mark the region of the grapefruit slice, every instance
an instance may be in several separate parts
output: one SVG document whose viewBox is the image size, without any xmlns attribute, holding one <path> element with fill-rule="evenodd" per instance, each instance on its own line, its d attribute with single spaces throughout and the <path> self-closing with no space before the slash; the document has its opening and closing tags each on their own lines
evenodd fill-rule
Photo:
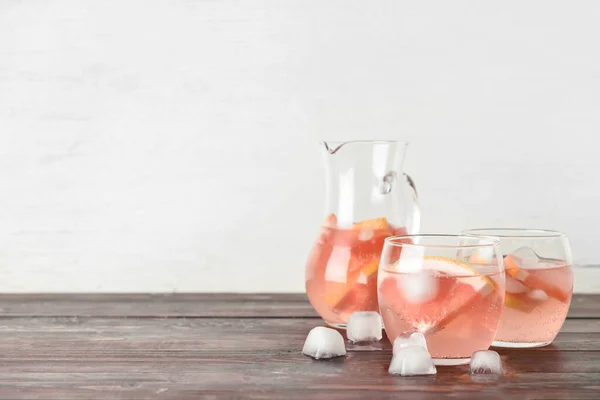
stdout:
<svg viewBox="0 0 600 400">
<path fill-rule="evenodd" d="M 334 227 L 339 228 L 336 232 L 334 240 L 336 245 L 342 246 L 353 247 L 359 246 L 361 244 L 368 244 L 391 235 L 393 232 L 386 218 L 384 217 L 355 222 L 351 225 L 342 225 L 338 224 Z"/>
<path fill-rule="evenodd" d="M 506 274 L 528 287 L 532 289 L 544 291 L 547 295 L 565 303 L 569 302 L 569 294 L 556 285 L 546 281 L 538 276 L 531 273 L 525 269 L 520 267 L 518 257 L 507 255 L 504 259 Z"/>
<path fill-rule="evenodd" d="M 529 291 L 527 287 L 518 281 L 514 279 L 509 275 L 506 275 L 505 294 L 504 306 L 509 308 L 516 309 L 529 313 L 532 309 L 531 304 L 524 300 L 523 296 L 520 295 Z"/>
<path fill-rule="evenodd" d="M 357 230 L 364 230 L 368 229 L 373 230 L 381 230 L 388 229 L 389 225 L 387 219 L 384 217 L 378 218 L 361 221 L 353 224 L 352 229 Z"/>
<path fill-rule="evenodd" d="M 353 294 L 356 284 L 366 285 L 369 279 L 375 277 L 379 266 L 379 260 L 374 259 L 359 268 L 355 269 L 349 269 L 347 276 L 347 280 L 344 286 L 340 285 L 338 290 L 326 290 L 324 296 L 325 300 L 329 307 L 335 310 L 346 308 L 347 304 L 353 299 Z"/>
<path fill-rule="evenodd" d="M 531 313 L 536 306 L 535 302 L 531 301 L 529 298 L 518 295 L 511 294 L 506 292 L 505 296 L 504 305 L 506 307 L 517 310 L 527 313 Z"/>
<path fill-rule="evenodd" d="M 337 225 L 337 218 L 335 214 L 333 213 L 328 216 L 325 219 L 322 224 L 322 226 L 328 227 L 331 228 L 335 228 Z"/>
<path fill-rule="evenodd" d="M 484 275 L 480 275 L 478 271 L 467 264 L 451 259 L 443 257 L 429 256 L 424 256 L 424 265 L 425 269 L 438 271 L 450 276 L 468 276 L 468 283 L 477 292 L 485 291 L 489 295 L 495 288 L 495 284 L 492 279 Z M 478 278 L 469 278 L 472 276 Z"/>
<path fill-rule="evenodd" d="M 468 265 L 448 258 L 425 256 L 423 260 L 422 271 L 413 274 L 409 273 L 398 276 L 390 276 L 383 281 L 380 287 L 382 298 L 406 321 L 423 333 L 432 333 L 441 329 L 472 306 L 478 301 L 494 292 L 496 288 L 494 281 L 488 277 L 481 275 Z M 415 296 L 416 290 L 410 286 L 418 283 L 435 287 L 435 292 L 423 297 Z M 421 282 L 406 277 L 418 276 Z"/>
<path fill-rule="evenodd" d="M 504 304 L 507 307 L 529 312 L 532 309 L 525 304 L 514 294 L 526 292 L 529 289 L 508 275 L 506 277 L 505 297 Z M 493 253 L 488 250 L 475 250 L 469 259 L 469 263 L 477 265 L 488 265 L 493 257 Z"/>
<path fill-rule="evenodd" d="M 379 266 L 379 259 L 384 238 L 391 235 L 391 229 L 386 217 L 371 219 L 354 223 L 351 229 L 337 231 L 336 234 L 340 238 L 334 238 L 336 245 L 343 246 L 351 248 L 351 256 L 346 268 L 348 268 L 345 285 L 338 285 L 337 290 L 325 290 L 324 298 L 329 307 L 335 310 L 345 308 L 354 297 L 353 293 L 357 284 L 366 285 L 370 279 L 375 277 Z"/>
</svg>

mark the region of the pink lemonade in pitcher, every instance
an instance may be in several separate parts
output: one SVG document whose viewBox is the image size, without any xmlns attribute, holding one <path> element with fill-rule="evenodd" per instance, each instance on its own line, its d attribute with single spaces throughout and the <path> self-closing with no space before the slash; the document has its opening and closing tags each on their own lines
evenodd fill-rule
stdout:
<svg viewBox="0 0 600 400">
<path fill-rule="evenodd" d="M 357 140 L 344 142 L 334 141 L 321 141 L 325 166 L 325 210 L 323 215 L 328 216 L 321 224 L 318 236 L 312 247 L 305 265 L 305 286 L 308 297 L 314 309 L 329 325 L 344 329 L 350 315 L 357 311 L 378 311 L 377 278 L 380 260 L 385 239 L 390 236 L 417 232 L 420 224 L 420 214 L 417 203 L 417 194 L 414 181 L 401 170 L 407 143 L 393 140 Z"/>
<path fill-rule="evenodd" d="M 401 268 L 382 269 L 379 273 L 379 304 L 387 335 L 392 344 L 397 337 L 405 337 L 415 332 L 421 332 L 425 337 L 429 351 L 437 365 L 454 365 L 468 363 L 473 352 L 488 349 L 494 339 L 500 318 L 504 297 L 504 272 L 488 271 L 489 274 L 480 273 L 467 264 L 449 258 L 433 256 L 427 256 L 422 259 L 421 269 L 416 272 L 402 272 L 402 261 L 398 262 Z"/>
<path fill-rule="evenodd" d="M 506 297 L 501 322 L 493 345 L 513 347 L 533 347 L 547 345 L 553 341 L 560 329 L 567 315 L 573 291 L 573 274 L 572 267 L 563 261 L 555 260 L 548 260 L 538 261 L 534 269 L 519 268 L 518 259 L 512 255 L 507 255 L 504 260 L 506 271 Z"/>
<path fill-rule="evenodd" d="M 312 305 L 328 324 L 340 327 L 344 327 L 350 315 L 356 311 L 379 311 L 377 292 L 377 275 L 381 253 L 385 238 L 389 236 L 407 234 L 405 229 L 391 226 L 385 218 L 378 218 L 355 223 L 347 228 L 338 227 L 337 218 L 333 213 L 322 224 L 320 234 L 311 251 L 306 266 L 306 291 Z"/>
</svg>

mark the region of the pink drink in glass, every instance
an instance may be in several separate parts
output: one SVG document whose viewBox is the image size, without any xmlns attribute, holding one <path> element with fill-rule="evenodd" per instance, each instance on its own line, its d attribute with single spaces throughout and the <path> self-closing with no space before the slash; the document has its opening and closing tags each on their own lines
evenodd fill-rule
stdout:
<svg viewBox="0 0 600 400">
<path fill-rule="evenodd" d="M 443 365 L 445 359 L 464 359 L 467 363 L 474 351 L 487 349 L 493 341 L 502 309 L 502 290 L 496 290 L 486 294 L 477 294 L 470 289 L 469 281 L 480 277 L 464 276 L 453 276 L 431 275 L 430 282 L 438 288 L 438 294 L 431 299 L 422 303 L 411 302 L 410 297 L 403 294 L 401 287 L 412 284 L 409 274 L 380 271 L 381 288 L 379 296 L 380 308 L 387 335 L 391 342 L 398 336 L 406 336 L 413 332 L 420 332 L 424 334 L 431 354 L 438 365 Z M 448 362 L 449 366 L 460 362 Z M 487 277 L 493 279 L 498 277 L 493 275 Z"/>
<path fill-rule="evenodd" d="M 535 269 L 522 269 L 515 265 L 510 255 L 505 258 L 506 276 L 506 297 L 504 309 L 494 345 L 509 347 L 530 347 L 543 346 L 552 342 L 558 333 L 566 317 L 571 301 L 573 289 L 573 274 L 572 267 L 564 262 L 547 260 L 538 262 Z"/>
<path fill-rule="evenodd" d="M 548 345 L 555 339 L 566 318 L 573 293 L 573 279 L 572 258 L 569 241 L 564 233 L 549 230 L 512 228 L 490 228 L 488 229 L 474 229 L 463 232 L 468 236 L 485 237 L 493 237 L 499 240 L 500 250 L 504 257 L 504 263 L 506 275 L 506 294 L 503 312 L 497 334 L 493 346 L 517 348 L 538 347 Z"/>
<path fill-rule="evenodd" d="M 422 333 L 436 365 L 456 365 L 468 363 L 473 352 L 488 349 L 497 331 L 505 295 L 505 276 L 495 242 L 487 243 L 488 247 L 483 247 L 488 253 L 488 265 L 473 265 L 457 258 L 437 255 L 477 251 L 477 241 L 470 242 L 458 236 L 413 235 L 400 238 L 387 238 L 378 278 L 378 291 L 380 311 L 388 338 L 393 343 L 397 337 L 407 337 L 416 332 Z M 421 245 L 400 242 L 407 239 L 433 243 Z M 401 247 L 400 258 L 391 252 L 392 246 Z M 464 249 L 452 243 L 464 243 Z"/>
</svg>

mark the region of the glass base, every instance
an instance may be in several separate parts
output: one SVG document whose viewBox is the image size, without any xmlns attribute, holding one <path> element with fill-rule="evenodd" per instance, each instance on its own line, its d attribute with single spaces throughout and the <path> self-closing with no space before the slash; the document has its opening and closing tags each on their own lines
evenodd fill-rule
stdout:
<svg viewBox="0 0 600 400">
<path fill-rule="evenodd" d="M 433 358 L 433 361 L 436 366 L 452 366 L 469 364 L 471 360 L 470 356 L 469 358 L 461 358 L 457 359 L 445 358 Z"/>
<path fill-rule="evenodd" d="M 551 341 L 541 342 L 512 342 L 500 341 L 494 340 L 492 344 L 493 347 L 514 348 L 530 348 L 543 347 L 551 344 Z"/>
</svg>

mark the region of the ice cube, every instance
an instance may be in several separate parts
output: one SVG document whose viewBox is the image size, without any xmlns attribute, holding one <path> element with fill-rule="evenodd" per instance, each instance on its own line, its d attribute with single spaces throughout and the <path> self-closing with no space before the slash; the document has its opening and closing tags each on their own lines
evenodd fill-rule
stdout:
<svg viewBox="0 0 600 400">
<path fill-rule="evenodd" d="M 324 327 L 314 327 L 309 333 L 305 341 L 302 351 L 303 354 L 318 359 L 337 357 L 346 355 L 346 350 L 344 340 L 341 334 L 337 331 L 333 329 Z"/>
<path fill-rule="evenodd" d="M 505 289 L 507 293 L 514 294 L 518 294 L 526 292 L 529 290 L 526 286 L 521 283 L 508 275 L 506 275 L 506 284 Z"/>
<path fill-rule="evenodd" d="M 393 354 L 396 354 L 400 349 L 411 346 L 420 346 L 428 350 L 427 343 L 425 338 L 423 334 L 419 332 L 415 332 L 408 336 L 399 336 L 394 340 L 393 347 Z"/>
<path fill-rule="evenodd" d="M 423 346 L 409 346 L 399 349 L 392 359 L 388 372 L 393 375 L 409 376 L 420 375 L 429 375 L 436 374 L 436 369 L 430 354 Z"/>
<path fill-rule="evenodd" d="M 372 311 L 360 311 L 351 314 L 347 322 L 346 332 L 348 339 L 352 342 L 372 342 L 381 340 L 382 336 L 382 321 L 379 313 Z"/>
<path fill-rule="evenodd" d="M 469 257 L 468 261 L 473 264 L 479 264 L 488 265 L 495 262 L 495 258 L 494 247 L 490 246 L 488 247 L 483 247 L 475 250 Z"/>
<path fill-rule="evenodd" d="M 548 300 L 549 297 L 547 293 L 543 290 L 531 290 L 527 295 L 530 299 L 538 301 L 543 301 Z"/>
<path fill-rule="evenodd" d="M 370 229 L 364 229 L 359 232 L 358 239 L 361 241 L 367 241 L 371 240 L 374 236 L 374 231 Z"/>
<path fill-rule="evenodd" d="M 407 300 L 412 303 L 423 303 L 431 301 L 437 296 L 438 290 L 438 282 L 436 278 L 431 275 L 428 271 L 422 271 L 417 273 L 410 273 L 403 276 L 399 281 L 402 292 Z"/>
<path fill-rule="evenodd" d="M 529 269 L 536 268 L 540 260 L 536 252 L 532 248 L 526 247 L 520 247 L 511 253 L 511 255 L 514 259 L 514 260 L 520 268 Z"/>
<path fill-rule="evenodd" d="M 472 355 L 470 366 L 470 370 L 471 374 L 502 374 L 502 363 L 499 355 L 496 351 L 486 350 L 484 351 L 475 351 Z"/>
</svg>

